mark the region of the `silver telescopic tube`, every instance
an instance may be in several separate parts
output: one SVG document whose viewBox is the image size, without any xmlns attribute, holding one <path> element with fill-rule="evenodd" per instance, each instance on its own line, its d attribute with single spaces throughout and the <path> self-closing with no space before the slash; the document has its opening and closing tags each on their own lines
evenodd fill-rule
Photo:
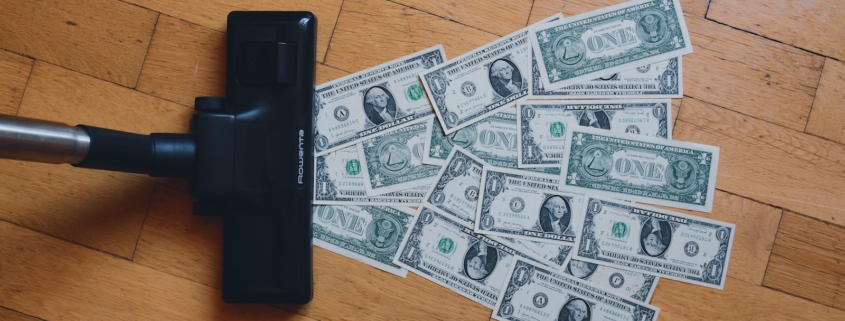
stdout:
<svg viewBox="0 0 845 321">
<path fill-rule="evenodd" d="M 84 129 L 60 123 L 26 118 L 14 116 L 0 115 L 0 158 L 13 159 L 58 164 L 64 163 L 75 164 L 79 163 L 84 159 L 88 152 L 90 144 L 90 137 Z"/>
</svg>

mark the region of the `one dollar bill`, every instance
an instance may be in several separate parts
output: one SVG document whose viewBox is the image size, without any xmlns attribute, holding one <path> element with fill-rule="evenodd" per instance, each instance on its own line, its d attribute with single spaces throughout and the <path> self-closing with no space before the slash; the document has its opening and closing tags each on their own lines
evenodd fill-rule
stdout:
<svg viewBox="0 0 845 321">
<path fill-rule="evenodd" d="M 563 275 L 551 270 L 547 267 L 530 261 L 516 260 L 507 275 L 504 290 L 493 309 L 492 317 L 498 320 L 519 321 L 541 321 L 545 320 L 582 321 L 598 320 L 605 321 L 652 321 L 657 319 L 659 308 L 640 302 L 619 296 L 571 277 Z"/>
<path fill-rule="evenodd" d="M 393 259 L 399 248 L 399 244 L 407 232 L 411 219 L 415 216 L 412 208 L 404 207 L 365 206 L 313 206 L 313 240 L 314 244 L 331 251 L 365 263 L 390 273 L 405 277 L 408 272 L 392 263 Z"/>
<path fill-rule="evenodd" d="M 588 196 L 587 204 L 582 210 L 583 227 L 580 233 L 581 237 L 574 253 L 574 259 L 657 275 L 671 279 L 718 289 L 724 288 L 730 254 L 734 239 L 736 229 L 734 224 L 664 210 L 595 196 Z"/>
<path fill-rule="evenodd" d="M 424 205 L 442 213 L 450 215 L 452 219 L 457 220 L 467 225 L 473 225 L 480 191 L 479 190 L 482 172 L 485 165 L 483 161 L 472 155 L 460 147 L 454 146 L 445 164 L 441 168 L 436 179 L 429 189 L 424 198 Z"/>
<path fill-rule="evenodd" d="M 571 253 L 574 248 L 574 244 L 568 245 L 550 243 L 534 241 L 526 239 L 521 239 L 506 237 L 498 237 L 507 245 L 533 258 L 539 262 L 543 263 L 559 271 L 564 271 L 571 259 Z"/>
<path fill-rule="evenodd" d="M 671 100 L 567 100 L 565 101 L 525 101 L 517 104 L 517 118 L 519 139 L 517 144 L 519 168 L 559 167 L 563 159 L 567 127 L 573 125 L 603 129 L 619 133 L 625 133 L 660 138 L 671 139 L 672 127 Z"/>
<path fill-rule="evenodd" d="M 564 272 L 569 275 L 579 279 L 584 283 L 601 289 L 618 296 L 645 303 L 649 303 L 653 295 L 656 288 L 659 277 L 652 275 L 589 262 L 571 259 Z"/>
<path fill-rule="evenodd" d="M 417 214 L 400 246 L 400 250 L 395 258 L 394 263 L 489 308 L 493 307 L 501 292 L 507 272 L 515 258 L 532 259 L 494 238 L 474 233 L 470 227 L 458 222 L 423 205 L 419 207 Z"/>
<path fill-rule="evenodd" d="M 364 175 L 367 195 L 372 196 L 399 191 L 428 184 L 432 182 L 439 171 L 439 166 L 422 164 L 422 159 L 427 123 L 423 122 L 404 127 L 364 141 L 357 145 L 359 155 L 363 161 L 361 167 Z"/>
<path fill-rule="evenodd" d="M 469 153 L 478 157 L 488 164 L 493 166 L 509 168 L 518 168 L 518 135 L 515 109 L 507 108 L 446 136 L 438 125 L 434 124 L 434 120 L 429 120 L 428 130 L 423 161 L 427 164 L 443 165 L 447 157 L 454 146 L 459 146 L 465 149 Z M 526 168 L 525 170 L 554 175 L 560 175 L 560 167 L 535 168 Z"/>
<path fill-rule="evenodd" d="M 513 105 L 515 101 L 528 95 L 528 78 L 530 74 L 530 54 L 531 50 L 526 27 L 424 72 L 419 76 L 432 104 L 437 117 L 445 134 L 450 134 L 506 107 Z M 561 13 L 538 23 L 562 18 Z"/>
<path fill-rule="evenodd" d="M 711 213 L 719 158 L 719 147 L 636 135 L 614 133 L 604 130 L 582 127 L 572 127 L 567 133 L 563 165 L 562 184 L 567 188 L 572 188 L 585 193 L 598 193 L 629 200 L 707 212 Z"/>
<path fill-rule="evenodd" d="M 315 157 L 314 205 L 358 205 L 415 206 L 422 202 L 423 197 L 428 190 L 428 186 L 420 186 L 394 192 L 386 193 L 375 196 L 368 196 L 365 187 L 366 181 L 363 176 L 361 163 L 357 148 L 353 146 Z"/>
<path fill-rule="evenodd" d="M 433 116 L 433 111 L 418 78 L 419 73 L 445 62 L 445 55 L 441 44 L 345 77 L 317 86 L 315 93 L 314 120 L 314 145 L 317 156 L 349 146 L 368 138 L 380 135 L 388 131 L 422 121 Z"/>
<path fill-rule="evenodd" d="M 616 99 L 639 98 L 649 99 L 662 98 L 683 98 L 683 80 L 682 57 L 678 57 L 658 62 L 647 64 L 631 69 L 603 76 L 576 84 L 567 86 L 554 90 L 544 90 L 536 57 L 532 55 L 532 71 L 531 84 L 528 99 L 590 99 L 605 98 Z"/>
<path fill-rule="evenodd" d="M 631 1 L 545 24 L 534 25 L 529 32 L 533 48 L 533 53 L 537 58 L 541 81 L 546 90 L 554 90 L 616 73 L 690 53 L 692 49 L 686 24 L 678 0 L 651 0 L 647 1 Z"/>
<path fill-rule="evenodd" d="M 477 212 L 474 228 L 477 233 L 503 236 L 566 245 L 574 245 L 577 238 L 579 215 L 584 195 L 560 189 L 559 177 L 509 169 L 492 167 L 484 167 L 481 177 L 481 185 L 483 189 Z"/>
</svg>

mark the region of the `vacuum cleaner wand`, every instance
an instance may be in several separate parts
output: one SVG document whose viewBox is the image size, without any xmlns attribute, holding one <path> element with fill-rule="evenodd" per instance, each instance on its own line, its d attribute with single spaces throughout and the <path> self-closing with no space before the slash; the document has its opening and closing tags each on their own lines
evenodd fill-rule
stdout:
<svg viewBox="0 0 845 321">
<path fill-rule="evenodd" d="M 67 163 L 77 167 L 147 174 L 151 176 L 188 177 L 194 201 L 193 212 L 198 215 L 223 215 L 223 300 L 232 303 L 307 303 L 312 299 L 311 213 L 313 162 L 313 125 L 316 19 L 310 12 L 231 12 L 228 17 L 226 97 L 196 97 L 190 135 L 157 133 L 142 135 L 83 125 L 71 126 L 54 122 L 0 115 L 0 158 L 59 164 Z"/>
<path fill-rule="evenodd" d="M 196 145 L 193 136 L 188 134 L 160 134 L 142 135 L 82 125 L 74 127 L 59 123 L 13 116 L 0 115 L 0 158 L 14 159 L 57 164 L 67 163 L 77 167 L 137 173 L 148 174 L 155 177 L 188 177 L 192 174 L 196 161 Z"/>
</svg>

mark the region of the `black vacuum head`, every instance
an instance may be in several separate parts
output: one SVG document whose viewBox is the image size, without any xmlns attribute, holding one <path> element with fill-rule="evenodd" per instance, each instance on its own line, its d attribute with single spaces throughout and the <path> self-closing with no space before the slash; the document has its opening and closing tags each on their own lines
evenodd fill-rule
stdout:
<svg viewBox="0 0 845 321">
<path fill-rule="evenodd" d="M 196 137 L 197 168 L 191 184 L 193 193 L 198 199 L 194 207 L 195 215 L 224 214 L 223 283 L 223 299 L 230 303 L 307 303 L 312 299 L 311 200 L 313 161 L 312 131 L 312 111 L 314 102 L 316 17 L 309 12 L 231 12 L 228 19 L 226 98 L 206 97 L 197 98 L 192 130 Z"/>
</svg>

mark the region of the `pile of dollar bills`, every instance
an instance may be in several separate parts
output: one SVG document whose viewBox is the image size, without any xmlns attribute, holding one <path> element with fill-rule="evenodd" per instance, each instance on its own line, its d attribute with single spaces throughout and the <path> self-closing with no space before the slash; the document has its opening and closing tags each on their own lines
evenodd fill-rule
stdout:
<svg viewBox="0 0 845 321">
<path fill-rule="evenodd" d="M 660 277 L 723 290 L 736 225 L 641 204 L 645 203 L 711 213 L 720 148 L 673 140 L 671 98 L 682 98 L 682 55 L 693 52 L 678 0 L 633 1 L 567 18 L 558 14 L 450 60 L 439 45 L 318 86 L 314 110 L 315 165 L 313 223 L 314 244 L 403 277 L 410 271 L 492 309 L 492 318 L 503 320 L 655 320 L 660 309 L 649 304 Z"/>
</svg>

